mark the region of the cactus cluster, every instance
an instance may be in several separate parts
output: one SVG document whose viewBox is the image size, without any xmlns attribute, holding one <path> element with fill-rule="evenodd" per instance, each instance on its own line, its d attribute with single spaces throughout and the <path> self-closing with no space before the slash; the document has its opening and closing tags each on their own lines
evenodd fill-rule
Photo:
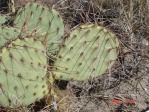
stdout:
<svg viewBox="0 0 149 112">
<path fill-rule="evenodd" d="M 15 107 L 28 105 L 35 102 L 35 101 L 39 100 L 48 94 L 49 90 L 46 77 L 48 62 L 47 51 L 52 51 L 48 53 L 53 56 L 58 51 L 59 45 L 62 41 L 61 37 L 64 32 L 64 26 L 61 18 L 58 12 L 53 9 L 49 10 L 49 9 L 40 5 L 36 3 L 28 3 L 23 7 L 19 9 L 15 19 L 13 23 L 13 27 L 5 25 L 1 25 L 0 30 L 0 77 L 4 77 L 0 79 L 0 105 L 5 106 Z M 2 15 L 0 24 L 4 24 L 6 20 Z M 52 84 L 52 78 L 48 80 Z"/>
<path fill-rule="evenodd" d="M 54 78 L 60 80 L 73 80 L 82 81 L 87 79 L 99 76 L 103 74 L 113 65 L 115 60 L 117 59 L 119 43 L 116 35 L 109 30 L 103 27 L 92 24 L 85 24 L 78 27 L 73 30 L 67 38 L 61 38 L 64 34 L 64 27 L 62 19 L 59 13 L 53 9 L 49 9 L 46 7 L 36 3 L 28 3 L 19 9 L 13 22 L 13 27 L 2 25 L 6 21 L 5 17 L 0 16 L 0 78 L 0 97 L 0 105 L 8 107 L 28 106 L 30 104 L 42 98 L 48 94 L 53 94 L 53 90 L 49 93 L 49 86 L 47 82 L 53 83 L 53 77 L 47 77 L 47 73 L 50 69 L 50 73 L 54 74 Z M 51 65 L 49 69 L 47 69 L 48 65 L 48 60 L 52 57 L 54 61 Z"/>
</svg>

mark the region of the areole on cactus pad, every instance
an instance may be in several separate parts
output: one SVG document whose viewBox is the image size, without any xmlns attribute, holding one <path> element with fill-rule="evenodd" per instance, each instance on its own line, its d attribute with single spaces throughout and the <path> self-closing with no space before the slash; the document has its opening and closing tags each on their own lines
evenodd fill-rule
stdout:
<svg viewBox="0 0 149 112">
<path fill-rule="evenodd" d="M 22 29 L 23 30 L 31 32 L 32 34 L 39 35 L 37 36 L 41 38 L 40 39 L 45 41 L 47 48 L 49 56 L 50 54 L 52 55 L 56 54 L 56 53 L 59 49 L 59 44 L 62 43 L 63 40 L 62 37 L 64 33 L 64 25 L 61 17 L 59 13 L 55 10 L 53 8 L 51 9 L 48 8 L 36 3 L 27 3 L 25 6 L 20 8 L 17 13 L 14 23 L 15 26 Z"/>
<path fill-rule="evenodd" d="M 51 68 L 51 70 L 55 76 L 56 79 L 69 80 L 76 80 L 80 81 L 99 76 L 105 73 L 114 63 L 114 62 L 117 58 L 118 52 L 119 42 L 115 34 L 113 33 L 109 30 L 103 27 L 92 24 L 86 24 L 85 25 L 81 25 L 81 26 L 76 28 L 71 32 L 69 37 L 66 38 L 64 44 L 62 45 L 54 64 Z"/>
<path fill-rule="evenodd" d="M 1 47 L 0 54 L 0 101 L 0 105 L 7 107 L 7 106 L 12 107 L 22 106 L 26 106 L 44 97 L 49 92 L 45 75 L 46 75 L 47 69 L 47 59 L 45 47 L 41 41 L 33 37 L 30 37 L 26 38 L 19 38 L 13 41 L 2 48 Z"/>
</svg>

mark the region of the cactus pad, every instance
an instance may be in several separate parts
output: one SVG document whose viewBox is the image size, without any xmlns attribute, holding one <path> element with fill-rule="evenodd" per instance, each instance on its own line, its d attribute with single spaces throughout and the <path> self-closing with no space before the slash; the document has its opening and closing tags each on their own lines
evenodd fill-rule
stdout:
<svg viewBox="0 0 149 112">
<path fill-rule="evenodd" d="M 2 15 L 0 15 L 0 24 L 2 24 L 6 22 L 7 21 L 6 17 L 7 18 L 6 16 Z"/>
<path fill-rule="evenodd" d="M 15 25 L 23 30 L 28 31 L 37 35 L 43 40 L 45 40 L 47 47 L 49 55 L 50 54 L 54 54 L 58 51 L 59 47 L 59 45 L 62 41 L 62 38 L 61 38 L 64 33 L 64 27 L 62 19 L 59 13 L 53 9 L 48 9 L 47 7 L 43 7 L 43 6 L 36 3 L 29 3 L 25 5 L 25 7 L 20 8 L 17 14 L 16 18 L 14 22 L 14 26 Z"/>
<path fill-rule="evenodd" d="M 54 63 L 54 67 L 51 68 L 54 75 L 55 74 L 55 79 L 70 80 L 76 80 L 80 81 L 99 76 L 103 74 L 113 65 L 115 60 L 117 59 L 119 43 L 117 38 L 116 35 L 109 30 L 103 27 L 94 25 L 95 24 L 90 24 L 86 25 L 82 25 L 79 27 L 73 30 L 68 38 L 67 38 L 62 46 Z"/>
<path fill-rule="evenodd" d="M 5 106 L 14 107 L 21 106 L 25 106 L 35 102 L 37 100 L 39 100 L 45 96 L 48 92 L 48 88 L 45 77 L 47 68 L 47 57 L 45 51 L 45 47 L 42 43 L 42 42 L 34 38 L 28 38 L 30 37 L 26 38 L 19 38 L 13 41 L 2 48 L 1 47 L 0 54 L 0 101 L 0 105 Z"/>
<path fill-rule="evenodd" d="M 15 28 L 11 27 L 0 27 L 0 49 L 4 46 L 5 46 L 7 42 L 17 38 L 19 34 L 19 30 Z"/>
</svg>

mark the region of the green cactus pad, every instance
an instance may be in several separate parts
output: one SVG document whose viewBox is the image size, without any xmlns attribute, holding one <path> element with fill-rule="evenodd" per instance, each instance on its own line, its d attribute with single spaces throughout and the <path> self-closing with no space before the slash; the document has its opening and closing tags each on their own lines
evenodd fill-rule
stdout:
<svg viewBox="0 0 149 112">
<path fill-rule="evenodd" d="M 6 43 L 12 40 L 17 38 L 19 34 L 19 30 L 15 28 L 11 27 L 0 27 L 0 50 L 4 45 L 5 47 Z"/>
<path fill-rule="evenodd" d="M 91 77 L 93 78 L 99 76 L 103 74 L 113 65 L 115 60 L 117 59 L 119 43 L 117 38 L 116 35 L 109 30 L 103 27 L 94 25 L 95 24 L 90 24 L 86 25 L 82 25 L 79 27 L 73 30 L 70 35 L 65 41 L 61 48 L 55 61 L 51 71 L 55 74 L 55 78 L 57 79 L 68 80 L 76 80 L 80 81 L 88 79 Z"/>
<path fill-rule="evenodd" d="M 45 77 L 47 68 L 47 58 L 46 54 L 45 47 L 42 42 L 34 38 L 25 38 L 19 39 L 19 38 L 4 46 L 0 51 L 0 101 L 0 105 L 7 107 L 11 107 L 26 106 L 30 104 L 36 102 L 34 101 L 39 100 L 45 96 L 48 92 L 48 88 Z"/>
<path fill-rule="evenodd" d="M 47 7 L 43 7 L 43 6 L 36 3 L 29 3 L 25 5 L 25 7 L 20 8 L 17 14 L 16 18 L 14 22 L 14 26 L 15 25 L 23 30 L 24 28 L 26 32 L 27 31 L 28 31 L 35 34 L 47 43 L 48 54 L 55 54 L 59 49 L 59 44 L 62 43 L 62 38 L 61 38 L 64 33 L 64 25 L 61 17 L 59 13 L 53 9 L 48 9 Z"/>
<path fill-rule="evenodd" d="M 0 24 L 4 24 L 7 20 L 7 16 L 3 15 L 0 15 Z"/>
</svg>

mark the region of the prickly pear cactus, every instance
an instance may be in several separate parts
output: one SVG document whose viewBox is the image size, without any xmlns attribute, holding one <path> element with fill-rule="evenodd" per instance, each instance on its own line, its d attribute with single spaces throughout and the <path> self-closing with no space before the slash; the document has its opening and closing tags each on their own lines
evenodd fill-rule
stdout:
<svg viewBox="0 0 149 112">
<path fill-rule="evenodd" d="M 19 38 L 11 42 L 8 42 L 4 47 L 0 49 L 0 99 L 0 105 L 7 107 L 7 106 L 14 107 L 21 106 L 25 106 L 35 102 L 37 100 L 39 100 L 45 96 L 48 92 L 48 88 L 45 77 L 47 68 L 47 57 L 45 51 L 45 47 L 42 42 L 37 39 L 27 37 L 29 38 Z"/>
<path fill-rule="evenodd" d="M 5 27 L 7 26 L 4 27 L 0 27 L 0 49 L 4 46 L 5 46 L 7 42 L 17 38 L 19 34 L 19 30 L 15 28 L 11 27 Z"/>
<path fill-rule="evenodd" d="M 59 13 L 53 9 L 48 9 L 47 7 L 43 7 L 43 6 L 36 3 L 29 3 L 25 5 L 25 7 L 20 8 L 16 16 L 16 18 L 14 22 L 14 26 L 15 25 L 23 30 L 31 32 L 33 34 L 35 34 L 47 43 L 48 54 L 54 54 L 58 51 L 59 47 L 59 45 L 62 41 L 62 38 L 61 38 L 64 33 L 64 27 L 62 19 Z"/>
<path fill-rule="evenodd" d="M 103 74 L 113 65 L 115 60 L 117 59 L 119 43 L 117 38 L 116 35 L 109 30 L 103 27 L 94 25 L 95 24 L 89 24 L 87 25 L 82 25 L 71 32 L 70 37 L 66 38 L 66 39 L 63 45 L 62 45 L 57 57 L 54 63 L 54 65 L 51 71 L 55 74 L 55 78 L 57 79 L 68 80 L 76 80 L 80 81 L 85 80 L 91 77 L 95 77 L 99 76 Z"/>
</svg>

